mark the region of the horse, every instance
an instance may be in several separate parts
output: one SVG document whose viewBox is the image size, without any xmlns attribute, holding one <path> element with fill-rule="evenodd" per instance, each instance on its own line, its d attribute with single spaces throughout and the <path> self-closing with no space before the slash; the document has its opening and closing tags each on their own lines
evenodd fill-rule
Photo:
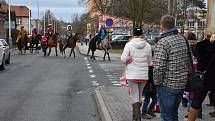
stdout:
<svg viewBox="0 0 215 121">
<path fill-rule="evenodd" d="M 110 61 L 109 49 L 111 49 L 110 40 L 111 42 L 111 35 L 112 34 L 108 33 L 104 40 L 102 40 L 100 44 L 101 44 L 101 48 L 97 48 L 97 40 L 98 42 L 99 38 L 98 34 L 91 39 L 89 43 L 89 46 L 87 55 L 89 55 L 89 52 L 92 51 L 91 59 L 95 60 L 95 56 L 94 54 L 96 50 L 96 49 L 100 50 L 104 50 L 104 54 L 103 59 L 104 62 L 107 54 L 108 56 L 108 60 Z"/>
<path fill-rule="evenodd" d="M 54 47 L 55 47 L 56 56 L 58 56 L 57 49 L 58 42 L 58 38 L 59 34 L 57 33 L 56 33 L 52 35 L 48 41 L 46 36 L 43 37 L 42 42 L 42 46 L 44 54 L 44 56 L 48 55 L 49 56 L 51 52 L 51 48 Z M 47 55 L 47 50 L 49 47 L 49 51 Z"/>
<path fill-rule="evenodd" d="M 41 41 L 42 37 L 40 34 L 38 34 L 34 37 L 30 36 L 28 38 L 28 43 L 29 45 L 28 46 L 31 54 L 32 52 L 33 54 L 33 50 L 35 47 L 35 53 L 38 54 L 39 52 L 39 45 Z"/>
<path fill-rule="evenodd" d="M 28 37 L 27 36 L 24 38 L 21 37 L 21 35 L 18 35 L 16 42 L 17 46 L 18 46 L 19 54 L 23 55 L 21 54 L 23 54 L 22 50 L 24 50 L 24 54 L 26 54 L 27 44 Z"/>
<path fill-rule="evenodd" d="M 78 38 L 79 38 L 77 33 L 74 33 L 76 34 L 69 38 L 70 39 L 66 42 L 62 42 L 67 44 L 63 44 L 63 48 L 62 47 L 62 46 L 60 43 L 59 47 L 61 48 L 62 48 L 61 50 L 62 50 L 62 54 L 63 54 L 65 58 L 66 56 L 65 52 L 66 48 L 71 48 L 71 53 L 70 51 L 69 57 L 71 57 L 72 52 L 74 56 L 75 59 L 75 56 L 76 58 L 74 49 L 76 46 L 76 42 L 77 44 Z M 64 40 L 66 40 L 65 38 Z"/>
</svg>

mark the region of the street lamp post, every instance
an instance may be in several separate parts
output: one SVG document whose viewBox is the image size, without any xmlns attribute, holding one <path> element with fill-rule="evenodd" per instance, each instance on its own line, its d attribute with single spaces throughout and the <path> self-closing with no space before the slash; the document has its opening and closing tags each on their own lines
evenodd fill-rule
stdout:
<svg viewBox="0 0 215 121">
<path fill-rule="evenodd" d="M 39 13 L 39 0 L 37 0 L 37 4 L 38 12 L 38 16 L 37 27 L 37 31 L 39 34 L 39 24 L 40 26 L 39 21 L 40 23 L 39 16 L 40 18 Z"/>
<path fill-rule="evenodd" d="M 8 17 L 8 22 L 9 26 L 8 24 L 9 28 L 8 26 L 9 30 L 9 35 L 8 40 L 10 47 L 12 47 L 12 43 L 11 30 L 11 15 L 10 10 L 11 12 L 10 0 L 8 0 L 8 12 L 9 10 Z"/>
</svg>

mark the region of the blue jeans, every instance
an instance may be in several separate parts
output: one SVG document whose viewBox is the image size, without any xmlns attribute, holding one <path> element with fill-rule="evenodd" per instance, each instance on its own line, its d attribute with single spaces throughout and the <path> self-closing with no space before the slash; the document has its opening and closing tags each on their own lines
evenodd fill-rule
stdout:
<svg viewBox="0 0 215 121">
<path fill-rule="evenodd" d="M 161 86 L 157 86 L 157 91 L 158 99 L 160 107 L 161 113 L 161 121 L 178 121 L 178 110 L 182 96 L 184 90 L 179 90 L 173 89 L 169 87 Z"/>
</svg>

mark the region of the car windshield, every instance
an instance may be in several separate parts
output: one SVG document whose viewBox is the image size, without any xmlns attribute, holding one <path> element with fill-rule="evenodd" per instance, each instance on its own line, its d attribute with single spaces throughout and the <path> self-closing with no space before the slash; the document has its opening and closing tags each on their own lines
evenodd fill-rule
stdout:
<svg viewBox="0 0 215 121">
<path fill-rule="evenodd" d="M 3 46 L 8 46 L 8 45 L 5 40 L 0 40 Z"/>
</svg>

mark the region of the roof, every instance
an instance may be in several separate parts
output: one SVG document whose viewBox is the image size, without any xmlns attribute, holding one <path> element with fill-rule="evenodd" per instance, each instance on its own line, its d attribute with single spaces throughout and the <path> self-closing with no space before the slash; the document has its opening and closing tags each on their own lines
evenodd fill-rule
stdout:
<svg viewBox="0 0 215 121">
<path fill-rule="evenodd" d="M 11 11 L 15 11 L 16 15 L 16 16 L 21 17 L 28 17 L 29 15 L 29 11 L 28 7 L 24 6 L 11 6 Z"/>
<path fill-rule="evenodd" d="M 17 6 L 11 5 L 11 11 L 15 11 L 17 17 L 29 17 L 29 11 L 28 7 L 24 6 Z M 1 9 L 5 11 L 6 13 L 8 9 L 8 5 L 2 5 L 0 10 L 1 12 Z"/>
</svg>

